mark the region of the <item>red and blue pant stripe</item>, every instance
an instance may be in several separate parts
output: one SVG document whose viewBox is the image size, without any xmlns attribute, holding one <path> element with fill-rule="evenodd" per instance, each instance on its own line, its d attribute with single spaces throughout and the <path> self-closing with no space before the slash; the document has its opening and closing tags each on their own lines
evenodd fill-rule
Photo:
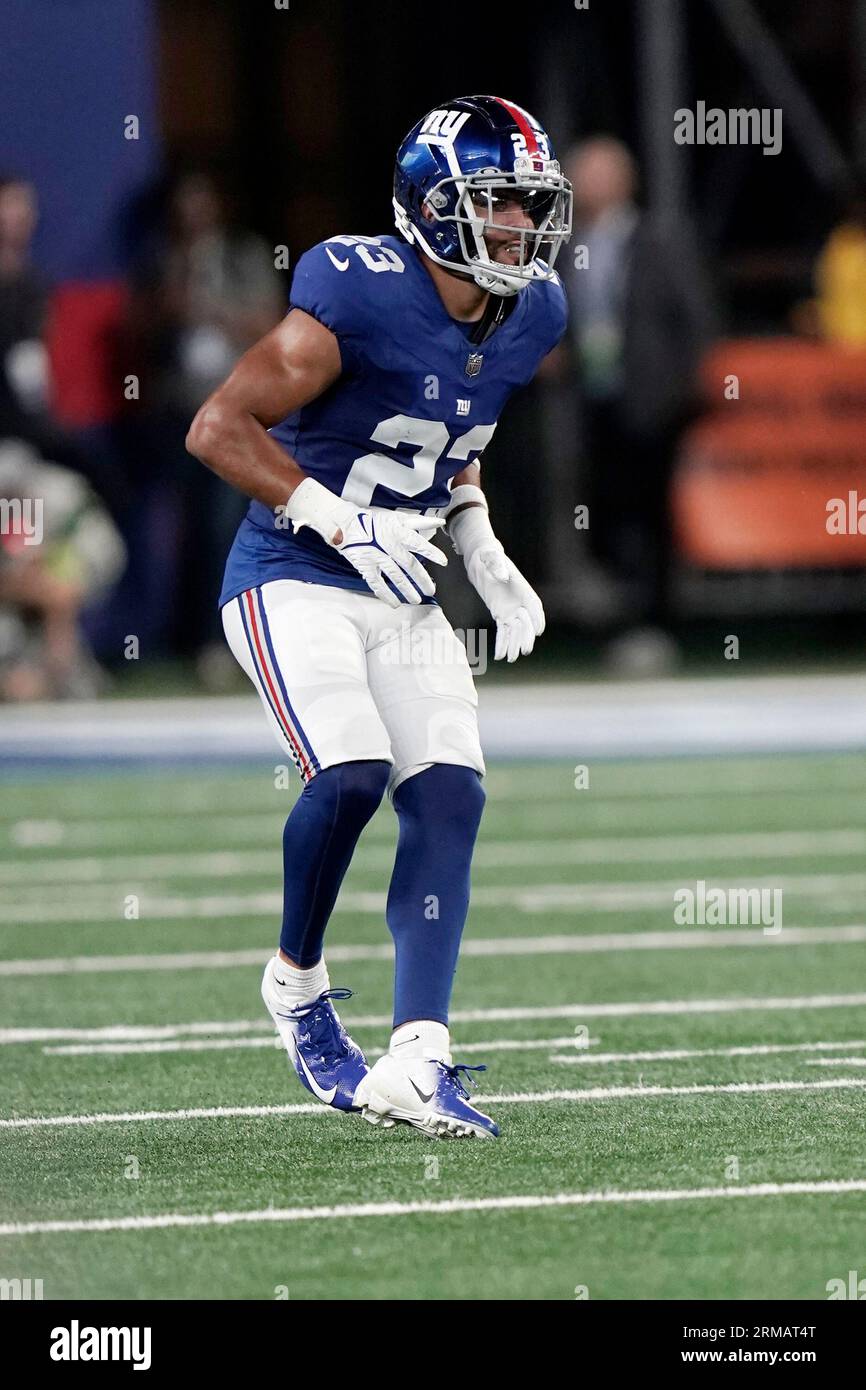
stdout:
<svg viewBox="0 0 866 1390">
<path fill-rule="evenodd" d="M 241 594 L 238 600 L 244 631 L 261 692 L 273 714 L 289 746 L 293 760 L 305 784 L 321 769 L 315 754 L 291 704 L 274 648 L 261 588 L 257 587 Z"/>
</svg>

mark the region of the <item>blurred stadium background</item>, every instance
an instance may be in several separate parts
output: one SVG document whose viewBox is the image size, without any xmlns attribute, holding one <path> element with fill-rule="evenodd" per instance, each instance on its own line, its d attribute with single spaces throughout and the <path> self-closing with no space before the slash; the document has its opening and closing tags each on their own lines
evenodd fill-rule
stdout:
<svg viewBox="0 0 866 1390">
<path fill-rule="evenodd" d="M 256 971 L 279 911 L 279 836 L 288 797 L 258 704 L 223 648 L 215 605 L 223 559 L 244 504 L 183 451 L 193 411 L 246 345 L 283 314 L 296 257 L 328 234 L 388 232 L 394 148 L 421 111 L 458 92 L 504 92 L 546 123 L 579 193 L 575 238 L 560 263 L 574 310 L 568 340 L 506 412 L 484 465 L 496 530 L 545 598 L 549 629 L 529 662 L 483 671 L 482 617 L 453 562 L 439 589 L 454 625 L 472 634 L 490 779 L 467 951 L 455 1002 L 466 1052 L 502 1052 L 494 1088 L 511 1090 L 510 1145 L 484 1174 L 471 1154 L 450 1159 L 441 1196 L 719 1185 L 727 1155 L 741 1155 L 749 1182 L 862 1178 L 862 925 L 865 699 L 866 500 L 866 0 L 628 0 L 552 3 L 533 12 L 325 0 L 6 0 L 0 15 L 0 500 L 44 500 L 43 543 L 28 546 L 8 504 L 0 541 L 0 759 L 2 790 L 2 1043 L 19 1045 L 3 1115 L 159 1112 L 145 1139 L 125 1130 L 121 1150 L 146 1151 L 145 1183 L 118 1185 L 109 1124 L 65 1130 L 25 1119 L 8 1146 L 12 1219 L 67 1218 L 419 1196 L 411 1140 L 380 1152 L 352 1131 L 324 1162 L 317 1119 L 250 1120 L 242 1107 L 282 1100 L 288 1081 L 256 1009 Z M 496 1217 L 501 1262 L 464 1226 L 444 1226 L 437 1246 L 420 1224 L 320 1249 L 305 1287 L 290 1296 L 565 1297 L 588 1281 L 595 1297 L 823 1297 L 824 1280 L 858 1265 L 847 1239 L 861 1199 L 849 1193 L 818 1209 L 807 1196 L 712 1222 L 701 1205 L 674 1218 L 532 1213 Z M 256 1296 L 286 1276 L 279 1237 L 129 1235 L 98 1247 L 57 1244 L 35 1231 L 27 1256 L 60 1293 Z M 384 808 L 352 870 L 329 938 L 362 998 L 352 1026 L 366 1047 L 381 1041 L 389 997 L 381 901 L 394 824 Z M 700 879 L 784 886 L 786 929 L 776 942 L 756 929 L 676 935 L 670 918 L 673 887 Z M 673 112 L 706 106 L 783 111 L 783 146 L 676 144 Z M 604 1051 L 589 1071 L 626 1088 L 621 1099 L 580 1090 L 568 1033 L 586 1017 Z M 166 1119 L 172 1106 L 239 1106 L 238 1119 Z M 670 1088 L 656 1101 L 635 1093 L 647 1080 Z M 759 1100 L 712 1095 L 740 1083 Z M 844 524 L 828 526 L 833 498 L 844 504 Z M 596 278 L 573 263 L 585 244 Z"/>
<path fill-rule="evenodd" d="M 580 195 L 570 259 L 594 242 L 603 276 L 563 266 L 574 310 L 568 344 L 511 407 L 486 458 L 486 482 L 504 541 L 542 588 L 550 620 L 549 636 L 521 676 L 719 674 L 861 665 L 866 591 L 866 533 L 829 533 L 827 502 L 863 487 L 861 447 L 866 395 L 866 204 L 861 197 L 866 135 L 866 17 L 858 0 L 828 4 L 658 0 L 649 5 L 550 6 L 519 43 L 497 22 L 475 40 L 456 5 L 442 8 L 431 36 L 428 16 L 387 1 L 369 9 L 331 0 L 293 0 L 291 7 L 198 0 L 10 4 L 3 8 L 0 126 L 0 494 L 45 496 L 48 536 L 39 549 L 4 534 L 0 621 L 0 686 L 6 701 L 234 688 L 214 606 L 223 556 L 244 503 L 185 454 L 182 437 L 196 405 L 244 347 L 284 311 L 294 261 L 305 247 L 332 233 L 389 231 L 393 148 L 422 108 L 462 89 L 511 91 L 550 126 Z M 702 100 L 709 106 L 784 110 L 782 150 L 769 156 L 754 145 L 677 146 L 672 112 Z M 483 621 L 458 578 L 442 589 L 455 626 Z M 724 644 L 729 633 L 741 639 L 738 660 Z M 30 84 L 35 62 L 41 77 L 37 103 Z"/>
</svg>

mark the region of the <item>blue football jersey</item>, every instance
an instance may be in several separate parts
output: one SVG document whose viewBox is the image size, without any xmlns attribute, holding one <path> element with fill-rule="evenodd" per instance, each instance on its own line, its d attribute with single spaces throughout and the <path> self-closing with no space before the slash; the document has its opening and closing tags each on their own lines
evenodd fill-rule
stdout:
<svg viewBox="0 0 866 1390">
<path fill-rule="evenodd" d="M 562 337 L 566 324 L 566 300 L 560 281 L 534 281 L 519 292 L 510 315 L 482 344 L 470 342 L 472 326 L 451 319 L 418 253 L 399 237 L 336 236 L 311 248 L 298 262 L 292 284 L 290 305 L 309 313 L 337 336 L 342 360 L 342 375 L 328 391 L 269 430 L 310 477 L 359 507 L 372 506 L 437 514 L 449 503 L 449 481 L 480 456 L 493 435 L 499 415 L 512 392 L 532 379 L 540 362 Z M 254 500 L 239 528 L 227 562 L 220 604 L 272 579 L 290 578 L 369 593 L 366 583 L 348 561 L 307 526 L 296 533 L 287 517 Z"/>
</svg>

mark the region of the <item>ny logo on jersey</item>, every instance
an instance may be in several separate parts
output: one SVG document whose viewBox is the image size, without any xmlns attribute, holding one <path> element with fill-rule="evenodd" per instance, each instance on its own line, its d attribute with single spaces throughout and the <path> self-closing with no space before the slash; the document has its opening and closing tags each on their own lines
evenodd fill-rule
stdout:
<svg viewBox="0 0 866 1390">
<path fill-rule="evenodd" d="M 423 124 L 418 138 L 425 143 L 448 143 L 452 142 L 462 127 L 469 118 L 470 112 L 435 110 L 428 115 Z"/>
<path fill-rule="evenodd" d="M 470 399 L 457 398 L 456 405 L 456 412 L 458 416 L 465 416 L 469 414 L 471 403 Z"/>
</svg>

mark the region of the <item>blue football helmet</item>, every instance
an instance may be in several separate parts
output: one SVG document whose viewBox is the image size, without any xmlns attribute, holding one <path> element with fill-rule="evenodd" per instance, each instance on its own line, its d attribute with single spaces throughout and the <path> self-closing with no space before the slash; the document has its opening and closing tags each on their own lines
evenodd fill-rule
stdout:
<svg viewBox="0 0 866 1390">
<path fill-rule="evenodd" d="M 501 296 L 512 296 L 533 280 L 554 279 L 553 264 L 561 245 L 571 236 L 572 191 L 555 158 L 549 137 L 535 118 L 512 102 L 493 96 L 469 96 L 448 101 L 426 114 L 412 129 L 401 144 L 396 157 L 393 204 L 398 231 L 436 263 L 452 271 L 470 276 L 481 288 Z M 518 259 L 512 266 L 492 259 L 484 237 L 490 231 L 511 233 Z M 503 208 L 517 201 L 532 225 L 519 228 L 510 226 Z"/>
</svg>

